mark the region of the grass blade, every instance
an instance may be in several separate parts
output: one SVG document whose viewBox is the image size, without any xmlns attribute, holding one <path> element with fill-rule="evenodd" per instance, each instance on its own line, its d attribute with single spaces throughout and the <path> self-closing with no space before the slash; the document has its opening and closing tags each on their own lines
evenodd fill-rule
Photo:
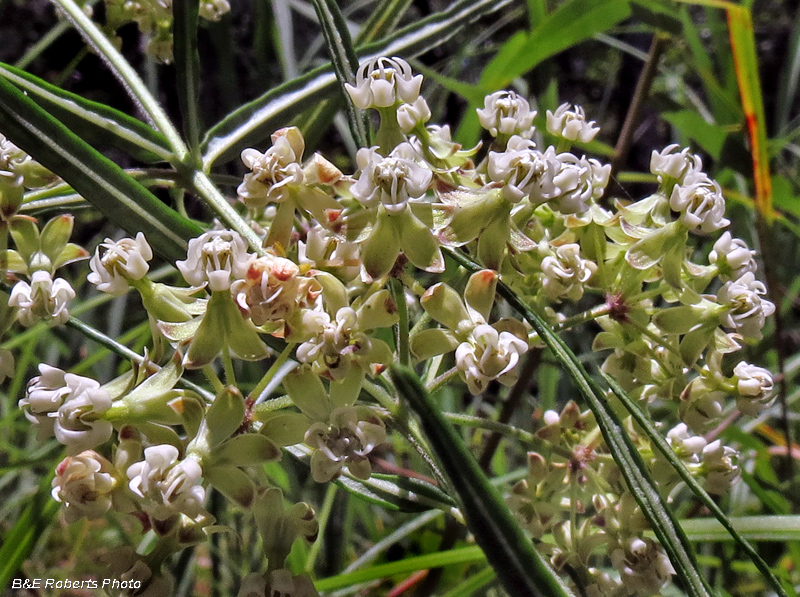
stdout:
<svg viewBox="0 0 800 597">
<path fill-rule="evenodd" d="M 199 55 L 197 45 L 197 33 L 199 14 L 199 3 L 195 0 L 174 0 L 173 9 L 173 48 L 174 62 L 177 74 L 177 88 L 178 100 L 183 120 L 183 131 L 193 156 L 199 157 L 199 145 L 201 124 L 198 99 L 199 93 L 200 71 Z"/>
<path fill-rule="evenodd" d="M 163 257 L 172 261 L 185 257 L 187 239 L 201 234 L 202 229 L 167 206 L 139 183 L 125 174 L 121 168 L 88 145 L 9 82 L 0 77 L 0 131 L 45 166 L 63 178 L 71 187 L 94 205 L 117 225 L 131 233 L 143 231 L 155 250 Z"/>
<path fill-rule="evenodd" d="M 457 494 L 465 520 L 505 588 L 512 594 L 522 594 L 530 596 L 565 596 L 573 594 L 533 546 L 532 541 L 526 536 L 497 491 L 490 483 L 452 425 L 433 404 L 423 384 L 410 368 L 395 363 L 390 370 L 392 380 L 399 393 L 419 416 L 421 425 L 440 464 Z"/>
<path fill-rule="evenodd" d="M 91 144 L 109 145 L 118 148 L 139 160 L 148 163 L 170 160 L 173 156 L 164 137 L 150 126 L 139 120 L 101 103 L 95 102 L 64 90 L 11 65 L 0 63 L 0 74 L 23 91 L 39 105 Z"/>
<path fill-rule="evenodd" d="M 328 63 L 298 78 L 272 90 L 240 108 L 218 123 L 208 131 L 201 146 L 204 150 L 203 165 L 207 171 L 214 163 L 234 158 L 247 144 L 254 144 L 268 137 L 271 132 L 319 100 L 330 96 L 337 82 L 332 66 Z M 400 55 L 412 57 L 439 45 L 450 39 L 474 19 L 498 11 L 511 4 L 512 0 L 462 0 L 447 9 L 401 30 L 386 40 L 358 48 L 361 61 L 381 55 Z"/>
<path fill-rule="evenodd" d="M 479 546 L 471 546 L 447 551 L 408 558 L 394 562 L 374 566 L 364 569 L 342 574 L 315 582 L 315 586 L 318 591 L 330 591 L 351 586 L 368 581 L 386 578 L 391 576 L 455 564 L 461 564 L 485 561 L 486 557 Z"/>
<path fill-rule="evenodd" d="M 604 392 L 584 368 L 578 358 L 541 317 L 526 306 L 507 285 L 500 281 L 496 290 L 533 328 L 583 395 L 593 413 L 607 445 L 629 488 L 668 556 L 679 578 L 683 580 L 690 595 L 710 597 L 712 593 L 698 567 L 689 541 L 681 527 L 670 511 L 649 475 L 645 464 L 614 411 L 608 406 Z M 447 251 L 452 258 L 472 271 L 478 271 L 481 267 L 454 251 Z"/>
<path fill-rule="evenodd" d="M 22 564 L 29 555 L 59 510 L 60 504 L 51 498 L 50 487 L 53 478 L 50 474 L 41 483 L 35 495 L 31 497 L 28 503 L 14 524 L 5 535 L 0 546 L 0 586 L 8 587 Z"/>
<path fill-rule="evenodd" d="M 332 0 L 313 0 L 314 7 L 318 17 L 330 54 L 334 71 L 339 82 L 349 124 L 354 139 L 358 147 L 369 147 L 369 130 L 367 121 L 364 113 L 356 108 L 344 87 L 345 82 L 355 86 L 357 72 L 359 64 L 345 21 L 336 3 Z"/>
<path fill-rule="evenodd" d="M 647 417 L 616 381 L 605 373 L 600 372 L 614 394 L 620 401 L 636 422 L 645 432 L 652 445 L 658 449 L 695 495 L 711 512 L 722 527 L 750 558 L 766 578 L 778 595 L 786 597 L 786 594 L 780 582 L 754 548 L 740 534 L 725 514 L 687 469 L 655 427 L 651 420 Z"/>
<path fill-rule="evenodd" d="M 737 5 L 729 5 L 727 9 L 731 46 L 733 53 L 736 74 L 750 140 L 750 147 L 753 163 L 756 209 L 769 221 L 773 220 L 772 192 L 763 102 L 759 77 L 755 40 L 750 9 Z"/>
</svg>

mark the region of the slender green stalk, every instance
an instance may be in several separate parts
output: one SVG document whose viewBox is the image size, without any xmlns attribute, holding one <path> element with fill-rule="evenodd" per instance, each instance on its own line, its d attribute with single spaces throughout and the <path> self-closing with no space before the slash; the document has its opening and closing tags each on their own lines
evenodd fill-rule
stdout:
<svg viewBox="0 0 800 597">
<path fill-rule="evenodd" d="M 296 344 L 294 343 L 288 343 L 285 348 L 258 383 L 249 394 L 248 400 L 257 400 L 264 391 L 280 369 L 288 360 Z"/>
<path fill-rule="evenodd" d="M 171 121 L 159 103 L 133 68 L 109 39 L 74 0 L 51 0 L 63 13 L 97 54 L 108 66 L 124 87 L 128 94 L 152 123 L 164 136 L 179 162 L 183 162 L 189 154 L 188 149 Z"/>
<path fill-rule="evenodd" d="M 395 327 L 396 331 L 397 347 L 400 363 L 407 366 L 410 364 L 409 333 L 409 325 L 408 310 L 404 291 L 404 287 L 401 281 L 393 278 L 390 282 L 390 286 L 395 304 L 397 308 L 399 320 Z"/>
<path fill-rule="evenodd" d="M 445 412 L 443 414 L 446 419 L 453 423 L 470 427 L 496 432 L 504 436 L 513 438 L 525 444 L 532 445 L 536 445 L 540 444 L 535 435 L 529 432 L 510 425 L 505 424 L 485 418 L 467 415 L 459 413 Z"/>
<path fill-rule="evenodd" d="M 328 485 L 322 507 L 317 517 L 319 524 L 319 535 L 323 536 L 331 515 L 338 487 L 333 483 Z M 314 568 L 317 557 L 322 546 L 322 541 L 318 540 L 312 544 L 307 557 L 305 567 L 305 571 L 308 575 L 313 573 Z"/>
</svg>

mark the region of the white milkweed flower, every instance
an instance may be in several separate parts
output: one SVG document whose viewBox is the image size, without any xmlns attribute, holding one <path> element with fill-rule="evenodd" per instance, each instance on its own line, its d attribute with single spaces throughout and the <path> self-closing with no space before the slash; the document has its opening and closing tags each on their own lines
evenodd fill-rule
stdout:
<svg viewBox="0 0 800 597">
<path fill-rule="evenodd" d="M 576 302 L 583 296 L 585 283 L 591 278 L 597 269 L 597 265 L 591 261 L 581 258 L 579 244 L 567 244 L 558 247 L 553 255 L 548 255 L 542 260 L 541 267 L 543 274 L 543 288 L 548 297 L 554 300 L 565 298 Z"/>
<path fill-rule="evenodd" d="M 766 369 L 747 363 L 743 361 L 736 365 L 733 370 L 735 387 L 738 394 L 737 406 L 740 411 L 751 416 L 757 416 L 761 407 L 768 405 L 773 399 L 774 382 L 772 374 Z"/>
<path fill-rule="evenodd" d="M 65 519 L 69 524 L 85 517 L 91 520 L 103 517 L 112 507 L 112 495 L 117 483 L 113 466 L 108 460 L 94 451 L 88 450 L 66 458 L 56 467 L 56 475 L 52 482 L 52 498 L 65 505 Z"/>
<path fill-rule="evenodd" d="M 426 100 L 423 96 L 419 96 L 413 103 L 405 103 L 398 107 L 397 112 L 397 118 L 398 124 L 403 132 L 407 134 L 411 132 L 417 125 L 424 125 L 431 117 L 431 112 Z"/>
<path fill-rule="evenodd" d="M 557 194 L 558 189 L 554 182 L 555 175 L 561 170 L 561 163 L 553 147 L 548 147 L 544 153 L 536 150 L 534 142 L 516 135 L 509 139 L 505 152 L 489 152 L 488 161 L 488 173 L 491 181 L 504 183 L 502 194 L 510 202 L 517 203 L 527 196 L 534 205 L 543 203 Z"/>
<path fill-rule="evenodd" d="M 737 238 L 733 238 L 730 232 L 726 231 L 714 244 L 709 256 L 709 263 L 718 267 L 720 278 L 724 281 L 736 280 L 747 273 L 753 273 L 758 269 L 754 258 L 755 252 L 751 250 L 743 240 Z"/>
<path fill-rule="evenodd" d="M 357 200 L 367 207 L 374 207 L 382 203 L 389 213 L 400 213 L 406 208 L 407 202 L 419 199 L 425 195 L 432 179 L 432 172 L 416 162 L 414 149 L 408 142 L 398 145 L 386 158 L 380 155 L 376 147 L 359 149 L 356 158 L 361 173 L 357 182 L 351 186 L 350 191 Z"/>
<path fill-rule="evenodd" d="M 25 397 L 19 403 L 27 418 L 33 423 L 39 426 L 39 438 L 44 439 L 54 434 L 59 442 L 67 446 L 69 453 L 73 454 L 96 447 L 109 439 L 112 433 L 111 423 L 102 419 L 102 415 L 111 407 L 111 398 L 107 391 L 95 380 L 65 372 L 45 364 L 39 364 L 40 375 L 29 382 Z"/>
<path fill-rule="evenodd" d="M 100 291 L 116 296 L 120 296 L 127 292 L 129 285 L 128 280 L 138 280 L 144 277 L 149 270 L 148 261 L 153 258 L 153 252 L 143 233 L 139 232 L 135 239 L 125 238 L 118 241 L 114 241 L 108 238 L 98 247 L 90 262 L 90 267 L 92 271 L 88 276 L 88 281 L 97 286 Z"/>
<path fill-rule="evenodd" d="M 488 324 L 479 324 L 471 331 L 468 340 L 460 344 L 455 350 L 455 359 L 457 368 L 472 394 L 480 394 L 490 381 L 495 379 L 504 385 L 512 385 L 518 378 L 516 367 L 521 357 L 528 349 L 527 341 L 508 331 L 500 331 Z"/>
<path fill-rule="evenodd" d="M 557 189 L 552 198 L 556 200 L 558 211 L 563 214 L 584 213 L 589 207 L 589 201 L 601 197 L 608 183 L 611 171 L 611 165 L 603 165 L 597 160 L 583 157 L 579 158 L 572 153 L 562 153 L 557 156 L 560 161 L 561 167 L 554 177 L 553 182 Z"/>
<path fill-rule="evenodd" d="M 201 0 L 199 7 L 199 16 L 210 21 L 218 21 L 222 16 L 230 11 L 230 5 L 228 0 Z"/>
<path fill-rule="evenodd" d="M 342 379 L 347 375 L 353 360 L 369 352 L 372 346 L 370 338 L 363 332 L 358 329 L 358 315 L 352 307 L 342 307 L 337 312 L 333 321 L 328 313 L 321 311 L 308 311 L 303 314 L 303 329 L 312 335 L 311 339 L 299 345 L 296 352 L 297 359 L 302 363 L 310 363 L 316 373 L 335 379 Z"/>
<path fill-rule="evenodd" d="M 247 252 L 247 243 L 237 232 L 230 230 L 213 230 L 189 241 L 186 261 L 177 261 L 176 265 L 188 283 L 194 286 L 201 286 L 207 282 L 211 291 L 225 291 L 230 289 L 232 281 L 244 278 L 253 255 Z"/>
<path fill-rule="evenodd" d="M 62 278 L 52 279 L 50 272 L 39 270 L 32 273 L 30 285 L 23 281 L 17 282 L 13 288 L 8 302 L 9 306 L 19 308 L 18 319 L 21 324 L 27 327 L 31 326 L 41 320 L 48 320 L 51 325 L 61 325 L 69 319 L 67 303 L 77 295 L 69 283 Z"/>
<path fill-rule="evenodd" d="M 574 106 L 574 108 L 568 103 L 564 103 L 557 108 L 555 112 L 547 111 L 546 115 L 547 123 L 546 125 L 547 131 L 554 135 L 558 136 L 570 141 L 579 141 L 585 143 L 592 141 L 599 131 L 599 127 L 595 126 L 595 121 L 587 121 L 585 113 L 581 106 Z"/>
<path fill-rule="evenodd" d="M 304 173 L 300 162 L 305 148 L 304 138 L 297 127 L 289 127 L 278 131 L 272 135 L 273 145 L 263 153 L 253 148 L 244 149 L 241 154 L 242 163 L 252 171 L 245 175 L 242 182 L 237 189 L 238 196 L 247 205 L 253 207 L 263 207 L 269 202 L 280 202 L 285 199 L 289 185 L 298 185 L 304 183 Z"/>
<path fill-rule="evenodd" d="M 708 233 L 721 229 L 729 225 L 730 221 L 724 218 L 725 210 L 725 201 L 719 184 L 702 172 L 693 171 L 686 175 L 681 185 L 676 185 L 672 191 L 669 201 L 670 208 L 681 215 L 678 220 L 690 230 Z"/>
<path fill-rule="evenodd" d="M 193 519 L 206 513 L 203 507 L 205 491 L 201 484 L 202 476 L 202 468 L 195 458 L 179 459 L 178 449 L 171 445 L 164 444 L 145 448 L 143 461 L 132 464 L 127 470 L 130 490 L 144 501 L 143 507 L 155 520 L 165 520 L 173 515 L 181 513 Z"/>
<path fill-rule="evenodd" d="M 0 384 L 7 378 L 13 377 L 15 369 L 15 360 L 13 354 L 10 350 L 0 349 Z"/>
<path fill-rule="evenodd" d="M 328 423 L 316 422 L 306 432 L 304 442 L 315 450 L 311 458 L 311 469 L 314 480 L 321 483 L 329 481 L 339 473 L 343 467 L 347 467 L 351 474 L 362 479 L 368 479 L 371 473 L 371 466 L 367 455 L 377 446 L 387 440 L 384 422 L 367 409 L 349 406 L 335 409 L 331 414 Z"/>
<path fill-rule="evenodd" d="M 739 466 L 735 463 L 739 453 L 734 449 L 727 446 L 723 446 L 720 440 L 716 440 L 707 445 L 702 452 L 701 474 L 705 477 L 704 488 L 710 493 L 717 495 L 723 495 L 729 490 L 732 483 L 739 476 Z"/>
<path fill-rule="evenodd" d="M 356 107 L 361 109 L 374 108 L 383 108 L 393 106 L 399 102 L 413 104 L 419 96 L 421 84 L 423 79 L 422 75 L 414 76 L 411 68 L 405 60 L 397 57 L 377 57 L 361 65 L 356 74 L 356 86 L 345 83 L 345 88 Z"/>
<path fill-rule="evenodd" d="M 485 96 L 483 109 L 477 109 L 477 113 L 481 126 L 488 131 L 494 138 L 500 134 L 509 136 L 518 135 L 529 138 L 532 132 L 533 121 L 537 114 L 537 111 L 531 111 L 529 102 L 523 97 L 512 91 L 499 91 Z"/>
<path fill-rule="evenodd" d="M 269 254 L 251 261 L 244 279 L 235 281 L 231 287 L 231 291 L 242 311 L 249 315 L 254 324 L 260 326 L 267 322 L 286 319 L 299 309 L 313 307 L 314 301 L 321 291 L 321 286 L 312 278 L 301 276 L 299 267 L 289 259 Z"/>
<path fill-rule="evenodd" d="M 675 151 L 679 148 L 679 144 L 671 144 L 665 148 L 660 152 L 653 150 L 651 156 L 650 167 L 651 173 L 658 177 L 659 182 L 664 182 L 665 179 L 673 179 L 680 184 L 683 180 L 686 174 L 693 171 L 700 171 L 702 168 L 702 162 L 701 158 L 691 153 L 688 147 L 679 151 Z"/>
<path fill-rule="evenodd" d="M 685 423 L 680 423 L 667 433 L 667 441 L 677 456 L 683 460 L 695 463 L 699 462 L 699 455 L 708 443 L 703 436 L 691 434 L 688 427 Z"/>
<path fill-rule="evenodd" d="M 723 325 L 738 332 L 747 338 L 761 339 L 762 335 L 761 331 L 765 323 L 766 317 L 771 316 L 775 310 L 775 304 L 761 297 L 766 294 L 766 288 L 762 282 L 756 280 L 753 272 L 748 272 L 736 280 L 727 282 L 717 292 L 717 302 L 727 308 L 721 320 Z"/>
<path fill-rule="evenodd" d="M 642 595 L 648 595 L 659 594 L 661 589 L 669 582 L 675 571 L 663 549 L 655 542 L 648 538 L 632 537 L 623 541 L 622 545 L 611 551 L 610 556 L 613 567 L 620 573 L 620 579 L 627 590 L 632 593 Z"/>
<path fill-rule="evenodd" d="M 38 367 L 40 375 L 31 379 L 28 384 L 25 397 L 19 401 L 19 407 L 23 409 L 25 415 L 28 420 L 39 427 L 38 439 L 42 440 L 53 436 L 55 417 L 65 398 L 71 393 L 66 384 L 64 371 L 46 364 L 40 364 Z"/>
</svg>

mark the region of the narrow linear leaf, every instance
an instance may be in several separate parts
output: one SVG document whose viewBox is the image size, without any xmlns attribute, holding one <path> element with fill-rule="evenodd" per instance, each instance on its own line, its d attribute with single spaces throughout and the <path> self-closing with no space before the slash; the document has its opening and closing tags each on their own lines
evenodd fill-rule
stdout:
<svg viewBox="0 0 800 597">
<path fill-rule="evenodd" d="M 88 145 L 9 82 L 0 77 L 0 131 L 46 167 L 63 178 L 73 189 L 89 201 L 117 225 L 131 233 L 142 231 L 155 250 L 166 259 L 174 261 L 185 256 L 187 239 L 200 235 L 202 229 L 167 206 L 139 183 L 125 174 L 121 168 Z"/>
<path fill-rule="evenodd" d="M 319 20 L 330 54 L 334 71 L 339 82 L 348 120 L 353 138 L 359 147 L 369 147 L 369 128 L 365 113 L 356 108 L 345 88 L 345 82 L 355 86 L 357 72 L 359 65 L 358 58 L 354 49 L 345 20 L 338 6 L 334 0 L 313 0 L 313 4 Z"/>
<path fill-rule="evenodd" d="M 773 219 L 772 193 L 766 132 L 766 124 L 759 75 L 754 32 L 750 9 L 744 6 L 730 5 L 727 10 L 730 38 L 736 74 L 750 140 L 750 150 L 753 162 L 755 194 L 755 203 L 758 210 L 768 221 Z"/>
<path fill-rule="evenodd" d="M 529 309 L 502 280 L 497 287 L 498 294 L 505 299 L 514 310 L 521 314 L 548 347 L 584 397 L 593 413 L 608 447 L 633 496 L 666 552 L 676 572 L 683 580 L 690 595 L 709 597 L 713 594 L 699 569 L 689 541 L 681 527 L 670 511 L 649 475 L 645 464 L 614 411 L 608 406 L 604 392 L 584 368 L 578 358 L 541 317 Z M 471 271 L 478 271 L 481 267 L 451 249 L 446 253 Z"/>
<path fill-rule="evenodd" d="M 444 595 L 444 597 L 470 597 L 477 594 L 482 589 L 495 580 L 496 576 L 495 572 L 490 566 L 473 575 Z"/>
<path fill-rule="evenodd" d="M 157 99 L 152 95 L 139 75 L 106 35 L 92 20 L 75 0 L 50 0 L 71 23 L 109 68 L 114 76 L 118 79 L 130 97 L 165 138 L 169 146 L 176 155 L 176 161 L 183 161 L 188 151 L 185 144 Z"/>
<path fill-rule="evenodd" d="M 197 33 L 199 14 L 199 3 L 195 0 L 174 0 L 173 7 L 173 54 L 177 77 L 177 91 L 179 105 L 183 119 L 183 131 L 192 154 L 197 156 L 199 150 L 200 130 L 201 126 L 198 101 L 200 77 L 200 65 L 197 44 Z"/>
<path fill-rule="evenodd" d="M 218 123 L 207 132 L 201 146 L 204 151 L 203 164 L 207 171 L 216 161 L 232 159 L 246 145 L 256 143 L 266 138 L 276 128 L 323 98 L 329 97 L 337 82 L 332 66 L 328 63 L 294 80 L 281 85 L 235 111 Z M 466 27 L 475 19 L 498 11 L 511 4 L 512 0 L 462 0 L 447 9 L 401 30 L 389 38 L 357 49 L 361 61 L 379 56 L 399 54 L 408 57 L 413 57 L 444 43 Z"/>
<path fill-rule="evenodd" d="M 528 34 L 523 33 L 513 37 L 484 69 L 481 79 L 482 86 L 488 90 L 493 91 L 506 86 L 515 78 L 527 72 L 546 59 L 591 37 L 612 27 L 631 14 L 631 10 L 627 0 L 610 0 L 600 3 L 595 0 L 572 0 L 561 5 L 537 24 L 535 29 Z"/>
<path fill-rule="evenodd" d="M 3 537 L 3 541 L 0 547 L 0 586 L 7 587 L 34 548 L 38 540 L 44 535 L 46 530 L 59 510 L 60 504 L 51 498 L 50 487 L 53 477 L 52 475 L 43 479 L 35 495 L 31 497 L 14 524 Z"/>
<path fill-rule="evenodd" d="M 35 102 L 90 144 L 116 147 L 139 160 L 148 163 L 170 160 L 173 156 L 164 137 L 150 126 L 139 120 L 101 103 L 88 100 L 53 85 L 11 65 L 0 63 L 0 74 L 23 91 Z"/>
<path fill-rule="evenodd" d="M 786 596 L 784 589 L 769 567 L 745 538 L 741 536 L 730 520 L 688 470 L 656 428 L 652 422 L 641 410 L 635 402 L 614 379 L 601 371 L 601 374 L 608 384 L 614 394 L 628 411 L 639 426 L 644 430 L 650 441 L 661 453 L 697 497 L 711 512 L 722 527 L 750 558 L 771 585 L 778 595 Z"/>
<path fill-rule="evenodd" d="M 391 378 L 400 395 L 406 400 L 419 417 L 424 432 L 452 487 L 457 493 L 466 522 L 506 590 L 515 595 L 540 596 L 566 596 L 572 593 L 533 545 L 514 518 L 498 492 L 490 483 L 452 425 L 433 404 L 427 391 L 412 369 L 394 363 L 390 370 Z"/>
<path fill-rule="evenodd" d="M 455 564 L 460 564 L 485 561 L 486 557 L 480 547 L 473 546 L 409 558 L 335 576 L 315 582 L 315 586 L 318 591 L 330 591 L 351 586 L 368 581 L 385 578 L 396 575 Z"/>
<path fill-rule="evenodd" d="M 377 3 L 367 22 L 363 25 L 358 33 L 355 41 L 356 45 L 363 45 L 385 36 L 394 31 L 403 15 L 411 4 L 411 0 L 389 0 Z M 333 121 L 334 116 L 341 108 L 344 98 L 334 96 L 321 102 L 295 119 L 295 125 L 299 127 L 303 133 L 306 141 L 306 147 L 312 147 L 316 145 L 326 132 Z"/>
</svg>

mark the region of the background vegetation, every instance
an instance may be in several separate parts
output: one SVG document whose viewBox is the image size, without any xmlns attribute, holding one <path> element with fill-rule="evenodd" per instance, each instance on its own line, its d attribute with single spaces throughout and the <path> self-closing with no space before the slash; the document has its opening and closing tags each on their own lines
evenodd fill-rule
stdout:
<svg viewBox="0 0 800 597">
<path fill-rule="evenodd" d="M 541 115 L 565 101 L 581 104 L 603 129 L 589 150 L 614 165 L 614 187 L 606 197 L 638 197 L 655 183 L 648 171 L 650 152 L 673 142 L 695 147 L 710 175 L 723 184 L 733 233 L 759 251 L 759 265 L 778 310 L 762 343 L 748 347 L 747 359 L 779 372 L 779 401 L 759 420 L 731 419 L 716 432 L 747 450 L 741 481 L 721 505 L 776 573 L 794 587 L 800 586 L 800 448 L 797 444 L 800 353 L 798 250 L 800 239 L 800 21 L 796 2 L 769 0 L 755 2 L 642 0 L 539 0 L 496 2 L 463 1 L 464 17 L 442 0 L 390 0 L 340 3 L 356 47 L 378 42 L 425 17 L 454 19 L 446 37 L 413 41 L 396 51 L 427 77 L 424 90 L 438 122 L 451 123 L 457 139 L 469 148 L 481 138 L 475 110 L 486 93 L 509 87 L 530 98 Z M 297 543 L 289 559 L 292 569 L 311 572 L 329 594 L 444 595 L 502 594 L 480 550 L 468 541 L 463 529 L 439 509 L 408 514 L 377 506 L 332 485 L 321 491 L 301 464 L 268 470 L 292 500 L 305 500 L 316 506 L 324 538 L 309 548 Z M 0 392 L 0 566 L 3 582 L 18 572 L 27 577 L 77 578 L 97 570 L 88 553 L 101 555 L 135 531 L 122 525 L 86 522 L 64 526 L 48 493 L 52 471 L 62 455 L 59 443 L 39 443 L 17 404 L 38 363 L 45 362 L 105 381 L 115 376 L 123 360 L 105 348 L 65 329 L 41 325 L 19 332 L 3 345 L 19 354 L 16 375 Z M 219 23 L 204 23 L 198 32 L 200 113 L 206 128 L 271 90 L 301 89 L 331 57 L 311 2 L 237 0 Z M 98 57 L 46 0 L 0 0 L 0 59 L 80 96 L 138 116 L 137 107 Z M 255 532 L 235 511 L 221 511 L 223 500 L 212 493 L 211 512 L 239 533 L 215 535 L 207 546 L 187 551 L 173 563 L 180 595 L 230 595 L 257 556 Z M 263 99 L 257 102 L 266 112 L 258 127 L 247 131 L 246 146 L 263 147 L 273 129 L 296 123 L 305 133 L 308 154 L 316 148 L 349 172 L 356 146 L 343 115 L 332 116 L 341 99 L 338 86 L 331 84 L 315 95 L 302 94 L 284 108 Z M 714 587 L 739 595 L 768 595 L 765 579 L 719 527 L 693 524 L 691 519 L 709 515 L 702 504 L 689 500 L 678 512 Z M 149 339 L 149 328 L 134 303 L 97 296 L 84 286 L 71 313 L 138 352 Z M 508 422 L 528 429 L 530 420 L 578 395 L 550 353 L 543 353 L 539 367 L 528 369 L 529 385 Z M 180 122 L 180 72 L 143 54 L 137 27 L 128 24 L 119 31 L 122 52 L 175 122 Z M 30 200 L 25 209 L 32 215 L 67 210 L 77 215 L 74 241 L 91 248 L 119 227 L 69 195 L 51 203 Z M 485 432 L 463 428 L 463 436 L 499 485 L 524 476 L 524 461 Z M 220 154 L 214 169 L 214 181 L 230 193 L 242 178 L 235 146 Z M 498 406 L 490 393 L 477 402 L 451 392 L 443 410 L 491 415 Z M 144 179 L 170 179 L 165 171 L 150 169 L 118 148 L 104 147 L 106 155 Z M 207 205 L 161 189 L 159 197 L 199 219 L 210 219 Z M 590 339 L 576 335 L 566 338 L 576 352 L 591 360 Z M 414 466 L 413 458 L 400 443 L 393 447 L 397 462 Z M 398 470 L 379 454 L 373 463 L 390 473 Z M 102 23 L 104 4 L 89 2 Z"/>
</svg>

